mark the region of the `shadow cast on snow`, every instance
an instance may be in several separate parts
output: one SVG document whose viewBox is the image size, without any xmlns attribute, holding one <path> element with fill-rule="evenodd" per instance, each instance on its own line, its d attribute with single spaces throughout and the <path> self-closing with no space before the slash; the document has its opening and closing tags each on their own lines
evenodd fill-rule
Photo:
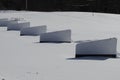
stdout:
<svg viewBox="0 0 120 80">
<path fill-rule="evenodd" d="M 39 36 L 41 35 L 31 34 L 26 34 L 28 35 L 24 34 L 20 34 L 20 36 L 34 36 L 32 37 L 36 36 L 34 37 Z"/>
<path fill-rule="evenodd" d="M 118 57 L 114 58 L 110 57 L 106 57 L 96 56 L 98 57 L 94 56 L 85 56 L 87 57 L 83 57 L 73 58 L 67 58 L 67 60 L 98 60 L 103 61 L 111 58 L 113 59 L 120 58 Z"/>
<path fill-rule="evenodd" d="M 56 42 L 52 41 L 54 42 L 35 42 L 33 43 L 40 44 L 60 44 L 67 43 L 71 43 L 69 42 Z"/>
</svg>

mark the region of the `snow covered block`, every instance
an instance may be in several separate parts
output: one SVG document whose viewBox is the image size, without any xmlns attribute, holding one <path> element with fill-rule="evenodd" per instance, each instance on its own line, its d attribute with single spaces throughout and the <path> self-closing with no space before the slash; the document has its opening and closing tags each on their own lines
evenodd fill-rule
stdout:
<svg viewBox="0 0 120 80">
<path fill-rule="evenodd" d="M 6 22 L 9 20 L 6 18 L 2 18 L 4 19 L 0 19 L 0 26 L 6 26 Z"/>
<path fill-rule="evenodd" d="M 30 27 L 30 22 L 25 22 L 21 23 L 16 23 L 10 24 L 7 26 L 7 30 L 22 30 L 20 29 Z"/>
<path fill-rule="evenodd" d="M 51 42 L 56 43 L 66 42 L 70 43 L 71 41 L 71 30 L 64 30 L 60 31 L 52 32 L 45 33 L 40 35 L 40 42 L 42 43 L 43 42 L 44 43 L 49 42 L 47 43 Z"/>
<path fill-rule="evenodd" d="M 23 35 L 29 35 L 36 36 L 41 34 L 46 33 L 47 29 L 47 26 L 45 25 L 41 26 L 31 27 L 26 28 L 22 28 L 21 31 L 20 35 L 22 36 Z"/>
<path fill-rule="evenodd" d="M 105 56 L 116 57 L 117 53 L 116 51 L 117 43 L 117 39 L 115 38 L 111 38 L 109 39 L 99 40 L 87 42 L 79 43 L 76 45 L 76 59 L 77 57 L 90 56 Z"/>
<path fill-rule="evenodd" d="M 7 20 L 9 21 L 5 21 L 4 24 L 6 27 L 10 25 L 11 24 L 17 24 L 18 22 L 19 21 L 11 20 Z"/>
<path fill-rule="evenodd" d="M 0 21 L 4 21 L 8 20 L 8 18 L 1 18 Z"/>
<path fill-rule="evenodd" d="M 8 18 L 0 18 L 0 22 L 2 20 L 8 20 Z"/>
<path fill-rule="evenodd" d="M 7 27 L 9 24 L 18 23 L 18 21 L 14 20 L 2 19 L 0 19 L 0 26 L 5 27 L 3 26 Z"/>
</svg>

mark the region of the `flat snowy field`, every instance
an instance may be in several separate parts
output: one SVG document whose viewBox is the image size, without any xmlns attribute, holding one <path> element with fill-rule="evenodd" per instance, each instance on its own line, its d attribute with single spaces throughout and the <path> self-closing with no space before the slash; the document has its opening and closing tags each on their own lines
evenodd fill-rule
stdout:
<svg viewBox="0 0 120 80">
<path fill-rule="evenodd" d="M 20 36 L 20 32 L 18 31 L 6 31 L 6 28 L 0 27 L 0 79 L 4 78 L 6 80 L 120 80 L 120 58 L 92 58 L 74 59 L 75 55 L 75 43 L 63 43 L 59 44 L 53 43 L 39 43 L 39 36 Z M 119 54 L 120 50 L 120 15 L 110 14 L 97 13 L 91 14 L 93 13 L 77 12 L 27 12 L 23 11 L 23 12 L 10 11 L 10 12 L 5 11 L 0 13 L 0 18 L 23 18 L 26 20 L 31 22 L 31 27 L 42 25 L 47 25 L 48 29 L 48 32 L 55 31 L 57 31 L 67 29 L 71 29 L 72 31 L 72 39 L 73 41 L 84 40 L 96 40 L 109 38 L 116 37 L 118 40 L 118 46 L 117 48 Z"/>
</svg>

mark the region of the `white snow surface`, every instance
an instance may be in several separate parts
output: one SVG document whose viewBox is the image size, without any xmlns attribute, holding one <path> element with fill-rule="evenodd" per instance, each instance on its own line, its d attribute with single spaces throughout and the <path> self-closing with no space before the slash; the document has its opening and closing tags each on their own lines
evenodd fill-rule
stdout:
<svg viewBox="0 0 120 80">
<path fill-rule="evenodd" d="M 20 32 L 18 31 L 7 31 L 7 28 L 3 27 L 0 27 L 0 79 L 4 78 L 6 80 L 120 80 L 119 73 L 120 75 L 120 58 L 116 58 L 100 59 L 87 59 L 89 58 L 83 59 L 74 59 L 75 55 L 75 47 L 76 43 L 58 43 L 60 44 L 54 43 L 39 43 L 39 36 L 20 36 Z M 60 30 L 71 29 L 72 31 L 72 39 L 73 41 L 84 40 L 96 40 L 109 38 L 116 37 L 118 40 L 118 46 L 117 48 L 119 54 L 120 50 L 120 15 L 112 14 L 94 13 L 94 17 L 92 13 L 82 12 L 30 12 L 20 11 L 22 12 L 12 11 L 14 12 L 5 11 L 0 13 L 0 18 L 10 18 L 12 17 L 23 18 L 26 20 L 31 22 L 31 26 L 33 27 L 34 26 L 47 25 L 48 29 L 48 32 L 56 31 Z"/>
</svg>

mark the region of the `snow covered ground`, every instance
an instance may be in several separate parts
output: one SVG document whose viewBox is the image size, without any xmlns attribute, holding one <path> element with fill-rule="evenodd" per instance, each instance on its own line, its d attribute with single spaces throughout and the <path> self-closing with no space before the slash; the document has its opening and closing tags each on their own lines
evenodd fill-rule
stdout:
<svg viewBox="0 0 120 80">
<path fill-rule="evenodd" d="M 18 31 L 5 31 L 8 30 L 4 27 L 0 27 L 0 79 L 5 78 L 5 80 L 114 80 L 119 80 L 120 78 L 119 76 L 120 72 L 120 58 L 112 59 L 114 58 L 92 58 L 74 59 L 75 55 L 75 43 L 62 43 L 58 44 L 54 43 L 39 43 L 39 36 L 20 36 L 20 32 Z M 94 13 L 93 17 L 93 13 L 77 12 L 24 12 L 26 11 L 21 12 L 17 12 L 15 11 L 11 12 L 7 11 L 9 12 L 1 12 L 0 14 L 0 18 L 12 18 L 10 17 L 17 18 L 23 18 L 26 20 L 31 22 L 31 27 L 34 26 L 47 25 L 48 27 L 48 32 L 62 30 L 67 29 L 71 29 L 72 31 L 72 39 L 73 41 L 84 40 L 90 40 L 103 39 L 115 37 L 118 39 L 118 47 L 117 49 L 119 53 L 120 51 L 120 15 L 112 14 Z"/>
</svg>

